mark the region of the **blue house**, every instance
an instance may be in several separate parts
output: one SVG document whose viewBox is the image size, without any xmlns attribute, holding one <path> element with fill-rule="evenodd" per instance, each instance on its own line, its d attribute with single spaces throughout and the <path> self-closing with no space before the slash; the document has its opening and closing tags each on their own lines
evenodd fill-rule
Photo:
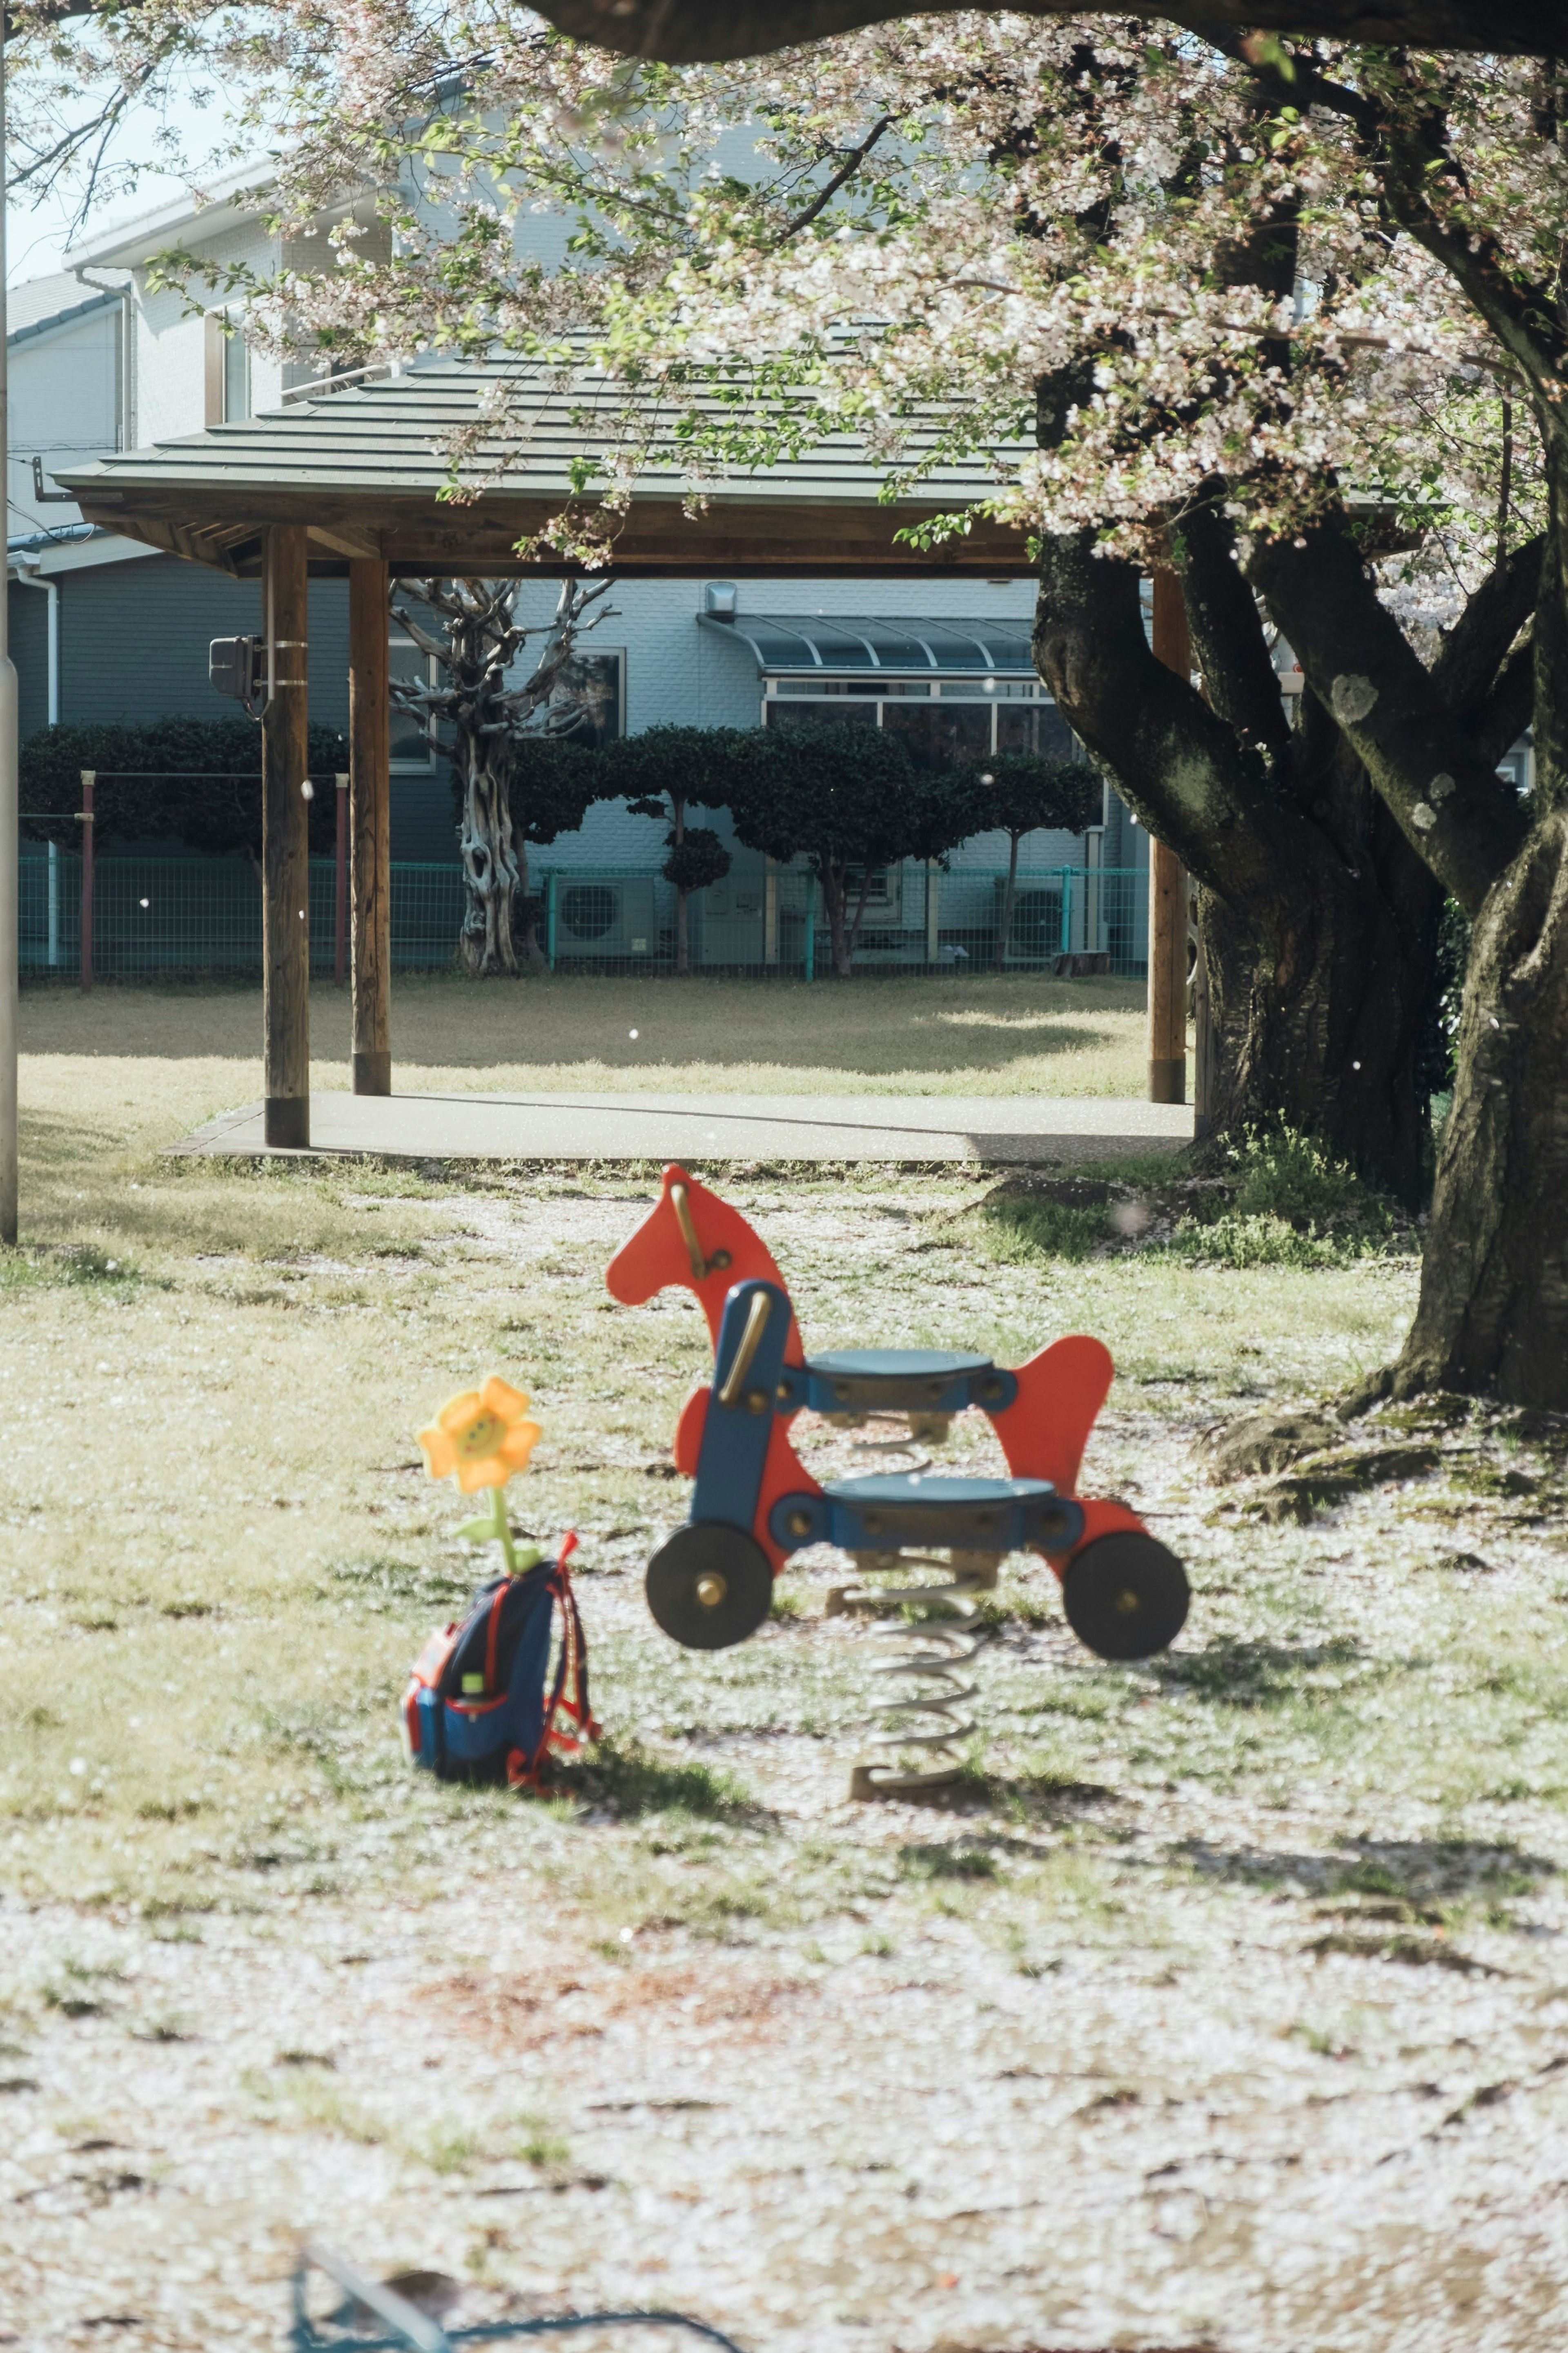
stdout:
<svg viewBox="0 0 1568 2353">
<path fill-rule="evenodd" d="M 47 724 L 232 715 L 207 680 L 208 640 L 259 631 L 260 588 L 84 520 L 54 480 L 98 455 L 180 445 L 192 436 L 280 417 L 322 399 L 321 381 L 246 343 L 243 320 L 216 297 L 205 312 L 149 284 L 148 262 L 175 242 L 223 267 L 321 259 L 286 248 L 257 215 L 253 171 L 216 188 L 205 206 L 170 206 L 77 247 L 66 270 L 12 295 L 9 605 L 24 738 Z M 921 762 L 976 759 L 1014 745 L 1068 752 L 1071 740 L 1034 673 L 1029 649 L 1033 585 L 1016 562 L 990 577 L 637 577 L 616 582 L 609 617 L 584 640 L 578 682 L 600 737 L 663 723 L 784 726 L 799 716 L 897 731 Z M 552 945 L 560 959 L 656 956 L 663 928 L 662 828 L 615 803 L 594 807 L 580 831 L 533 855 L 552 894 Z M 1017 961 L 1038 965 L 1063 946 L 1110 945 L 1120 967 L 1142 962 L 1142 892 L 1123 887 L 1112 938 L 1088 876 L 1146 864 L 1144 837 L 1109 790 L 1099 824 L 1085 836 L 1035 834 L 1021 844 Z M 986 833 L 963 843 L 940 877 L 912 866 L 875 876 L 860 946 L 863 963 L 934 962 L 992 926 L 1007 836 Z M 735 844 L 731 875 L 693 906 L 695 962 L 757 967 L 785 960 L 796 885 Z M 397 865 L 456 869 L 458 850 L 447 765 L 415 724 L 395 723 L 391 855 Z M 342 579 L 310 584 L 311 719 L 346 727 L 347 590 Z M 555 601 L 552 582 L 524 580 L 519 617 L 543 623 Z M 425 657 L 389 622 L 395 674 L 416 675 Z M 385 234 L 366 209 L 365 235 Z"/>
</svg>

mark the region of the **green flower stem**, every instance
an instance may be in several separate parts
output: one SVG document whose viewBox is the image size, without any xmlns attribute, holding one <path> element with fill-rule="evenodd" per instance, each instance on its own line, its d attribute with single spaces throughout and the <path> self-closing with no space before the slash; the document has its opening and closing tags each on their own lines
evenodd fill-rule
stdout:
<svg viewBox="0 0 1568 2353">
<path fill-rule="evenodd" d="M 509 1514 L 506 1505 L 504 1486 L 491 1488 L 494 1535 L 501 1548 L 507 1574 L 514 1577 L 518 1573 Z"/>
</svg>

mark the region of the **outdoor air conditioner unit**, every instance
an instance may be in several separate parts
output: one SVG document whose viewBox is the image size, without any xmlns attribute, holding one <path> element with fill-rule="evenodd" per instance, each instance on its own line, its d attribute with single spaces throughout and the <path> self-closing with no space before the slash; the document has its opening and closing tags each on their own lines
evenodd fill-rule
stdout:
<svg viewBox="0 0 1568 2353">
<path fill-rule="evenodd" d="M 1025 880 L 1017 887 L 1005 960 L 1010 965 L 1051 965 L 1062 950 L 1062 894 L 1060 882 L 1046 887 Z M 996 877 L 994 923 L 1000 927 L 1005 892 L 1005 879 Z"/>
<path fill-rule="evenodd" d="M 556 959 L 654 959 L 660 948 L 656 886 L 652 878 L 573 880 L 563 874 L 557 882 Z"/>
</svg>

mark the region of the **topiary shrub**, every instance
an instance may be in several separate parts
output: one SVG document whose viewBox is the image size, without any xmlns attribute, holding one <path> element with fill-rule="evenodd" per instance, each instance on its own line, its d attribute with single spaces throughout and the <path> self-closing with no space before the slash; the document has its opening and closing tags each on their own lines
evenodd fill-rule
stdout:
<svg viewBox="0 0 1568 2353">
<path fill-rule="evenodd" d="M 20 747 L 19 777 L 23 837 L 76 849 L 80 843 L 81 770 L 92 769 L 101 780 L 95 791 L 97 847 L 103 852 L 112 841 L 173 839 L 205 855 L 245 855 L 257 863 L 261 852 L 260 727 L 246 718 L 204 721 L 169 716 L 145 724 L 55 725 L 37 732 Z M 331 856 L 335 843 L 336 812 L 332 777 L 348 768 L 347 738 L 329 727 L 314 724 L 309 731 L 309 767 L 316 787 L 308 809 L 310 854 Z"/>
</svg>

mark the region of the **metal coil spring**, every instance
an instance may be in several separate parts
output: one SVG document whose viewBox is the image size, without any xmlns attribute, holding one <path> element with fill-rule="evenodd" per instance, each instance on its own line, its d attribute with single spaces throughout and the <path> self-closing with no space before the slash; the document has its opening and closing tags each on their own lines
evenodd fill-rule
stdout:
<svg viewBox="0 0 1568 2353">
<path fill-rule="evenodd" d="M 862 1725 L 870 1731 L 869 1746 L 881 1754 L 852 1768 L 850 1797 L 911 1794 L 953 1784 L 962 1774 L 963 1745 L 979 1727 L 966 1704 L 979 1696 L 979 1685 L 968 1678 L 968 1669 L 986 1639 L 978 1620 L 978 1597 L 997 1584 L 999 1554 L 955 1552 L 944 1560 L 932 1554 L 900 1553 L 854 1556 L 861 1577 L 879 1577 L 921 1567 L 946 1572 L 941 1579 L 916 1584 L 861 1586 L 837 1589 L 828 1605 L 835 1614 L 919 1609 L 943 1613 L 911 1623 L 902 1619 L 876 1627 L 874 1640 L 899 1646 L 897 1654 L 879 1661 L 871 1671 L 879 1679 L 906 1679 L 911 1689 L 877 1701 Z M 922 1760 L 917 1767 L 901 1762 L 912 1750 Z"/>
<path fill-rule="evenodd" d="M 876 1640 L 900 1645 L 899 1654 L 880 1661 L 872 1670 L 877 1678 L 907 1679 L 912 1687 L 905 1696 L 889 1696 L 877 1704 L 862 1725 L 870 1729 L 870 1746 L 883 1755 L 851 1768 L 850 1798 L 910 1795 L 951 1786 L 961 1778 L 963 1745 L 979 1727 L 965 1705 L 979 1695 L 979 1686 L 965 1676 L 985 1637 L 978 1623 L 977 1597 L 997 1584 L 1001 1554 L 953 1551 L 946 1559 L 931 1553 L 900 1552 L 853 1555 L 859 1577 L 867 1580 L 921 1567 L 947 1572 L 942 1579 L 914 1586 L 861 1585 L 832 1588 L 826 1614 L 865 1614 L 917 1608 L 944 1612 L 913 1624 L 900 1618 L 875 1628 Z M 921 1441 L 942 1441 L 948 1435 L 952 1416 L 873 1409 L 865 1414 L 822 1417 L 835 1426 L 858 1432 L 851 1443 L 857 1456 L 905 1455 L 910 1472 L 932 1467 Z M 858 1434 L 868 1425 L 902 1423 L 908 1434 L 877 1437 Z M 912 1750 L 928 1761 L 916 1769 L 897 1761 Z"/>
</svg>

